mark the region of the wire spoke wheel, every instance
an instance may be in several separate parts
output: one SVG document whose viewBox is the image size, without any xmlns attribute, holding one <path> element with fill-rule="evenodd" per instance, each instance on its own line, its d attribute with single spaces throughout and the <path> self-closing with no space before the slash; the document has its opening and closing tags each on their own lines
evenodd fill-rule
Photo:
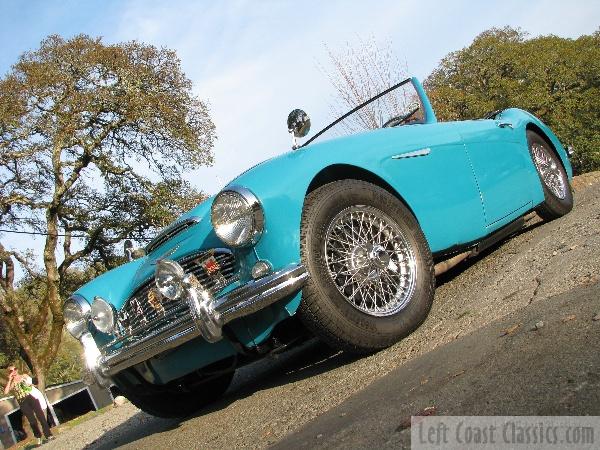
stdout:
<svg viewBox="0 0 600 450">
<path fill-rule="evenodd" d="M 533 157 L 533 161 L 538 171 L 543 182 L 546 186 L 558 199 L 563 200 L 566 198 L 567 192 L 567 182 L 557 162 L 552 157 L 547 148 L 536 142 L 531 145 L 531 153 Z"/>
<path fill-rule="evenodd" d="M 547 221 L 553 220 L 563 216 L 572 210 L 573 205 L 573 195 L 569 181 L 569 177 L 567 173 L 568 165 L 568 159 L 562 160 L 560 156 L 551 145 L 548 140 L 541 136 L 533 130 L 527 130 L 527 138 L 531 159 L 538 175 L 544 196 L 544 200 L 536 206 L 535 212 L 543 219 Z"/>
<path fill-rule="evenodd" d="M 301 258 L 310 274 L 302 293 L 302 300 L 298 309 L 298 316 L 307 329 L 332 347 L 353 353 L 367 353 L 388 347 L 409 334 L 425 320 L 433 302 L 435 283 L 432 255 L 422 230 L 410 210 L 392 194 L 378 186 L 361 180 L 346 179 L 328 183 L 312 191 L 306 198 L 301 227 Z"/>
<path fill-rule="evenodd" d="M 416 259 L 413 249 L 396 222 L 380 210 L 371 206 L 358 205 L 343 209 L 334 217 L 326 231 L 324 243 L 326 266 L 332 281 L 347 302 L 359 310 L 369 315 L 377 317 L 393 315 L 407 306 L 415 289 L 416 279 Z"/>
</svg>

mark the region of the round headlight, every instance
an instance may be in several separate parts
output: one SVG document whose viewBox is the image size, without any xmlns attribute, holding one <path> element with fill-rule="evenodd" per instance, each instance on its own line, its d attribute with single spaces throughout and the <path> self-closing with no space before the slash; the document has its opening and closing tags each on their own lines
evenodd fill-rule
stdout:
<svg viewBox="0 0 600 450">
<path fill-rule="evenodd" d="M 63 310 L 65 325 L 69 333 L 77 339 L 79 339 L 84 333 L 88 331 L 88 324 L 91 314 L 91 309 L 89 303 L 82 297 L 75 295 L 65 302 Z"/>
<path fill-rule="evenodd" d="M 185 277 L 185 273 L 182 267 L 177 263 L 171 260 L 161 260 L 156 263 L 155 278 L 155 284 L 160 293 L 165 297 L 171 300 L 175 300 L 181 296 L 184 288 L 183 281 Z"/>
<path fill-rule="evenodd" d="M 114 329 L 116 316 L 114 307 L 105 300 L 100 297 L 95 297 L 94 301 L 91 306 L 91 319 L 97 330 L 104 333 L 112 333 Z"/>
<path fill-rule="evenodd" d="M 264 223 L 264 218 L 262 206 L 258 200 L 249 190 L 239 187 L 233 187 L 218 194 L 213 202 L 211 212 L 211 221 L 216 234 L 223 242 L 232 247 L 242 247 L 254 244 L 258 241 L 263 231 Z"/>
</svg>

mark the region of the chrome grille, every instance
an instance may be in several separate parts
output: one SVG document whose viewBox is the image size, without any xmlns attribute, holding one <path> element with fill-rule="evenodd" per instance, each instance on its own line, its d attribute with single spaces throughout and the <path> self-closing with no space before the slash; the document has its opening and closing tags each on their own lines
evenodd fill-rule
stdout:
<svg viewBox="0 0 600 450">
<path fill-rule="evenodd" d="M 170 239 L 194 225 L 201 221 L 200 217 L 194 216 L 175 223 L 167 227 L 160 232 L 151 242 L 147 244 L 146 249 L 146 254 L 150 253 L 162 245 Z"/>
<path fill-rule="evenodd" d="M 189 307 L 185 301 L 177 300 L 172 301 L 162 297 L 155 288 L 154 277 L 140 287 L 127 301 L 118 313 L 117 322 L 119 339 L 111 342 L 110 346 L 123 341 L 133 341 L 161 327 L 167 322 L 171 322 L 188 314 Z M 235 258 L 230 251 L 223 249 L 216 249 L 193 254 L 185 257 L 178 261 L 187 274 L 192 273 L 204 288 L 215 291 L 230 283 L 235 281 L 237 272 Z M 208 275 L 201 263 L 212 255 L 219 265 L 222 278 Z"/>
</svg>

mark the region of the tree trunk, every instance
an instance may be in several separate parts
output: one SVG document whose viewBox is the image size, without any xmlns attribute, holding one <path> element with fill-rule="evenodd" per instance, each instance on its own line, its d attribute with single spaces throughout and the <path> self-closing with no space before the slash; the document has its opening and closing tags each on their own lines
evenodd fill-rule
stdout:
<svg viewBox="0 0 600 450">
<path fill-rule="evenodd" d="M 61 280 L 56 257 L 56 252 L 58 241 L 58 220 L 56 212 L 51 209 L 46 213 L 48 234 L 44 249 L 44 265 L 46 270 L 47 282 L 46 300 L 52 315 L 52 322 L 50 331 L 45 346 L 37 351 L 39 365 L 34 369 L 40 378 L 40 389 L 45 389 L 45 374 L 55 358 L 61 341 L 63 325 L 64 324 L 62 306 L 60 295 L 60 284 Z"/>
<path fill-rule="evenodd" d="M 42 393 L 45 393 L 46 381 L 45 374 L 43 370 L 42 371 L 39 366 L 34 369 L 33 379 L 34 377 L 34 383 L 37 387 Z"/>
</svg>

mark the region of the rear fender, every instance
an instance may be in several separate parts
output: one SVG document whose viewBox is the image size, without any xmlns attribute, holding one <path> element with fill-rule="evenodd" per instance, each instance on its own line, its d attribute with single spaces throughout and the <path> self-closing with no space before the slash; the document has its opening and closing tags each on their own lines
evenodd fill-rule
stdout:
<svg viewBox="0 0 600 450">
<path fill-rule="evenodd" d="M 501 112 L 502 119 L 509 119 L 515 128 L 518 128 L 521 132 L 521 138 L 527 146 L 526 130 L 530 129 L 538 133 L 547 140 L 560 159 L 570 181 L 573 176 L 573 170 L 567 152 L 557 137 L 547 125 L 542 122 L 539 118 L 528 112 L 517 108 L 511 108 Z"/>
</svg>

